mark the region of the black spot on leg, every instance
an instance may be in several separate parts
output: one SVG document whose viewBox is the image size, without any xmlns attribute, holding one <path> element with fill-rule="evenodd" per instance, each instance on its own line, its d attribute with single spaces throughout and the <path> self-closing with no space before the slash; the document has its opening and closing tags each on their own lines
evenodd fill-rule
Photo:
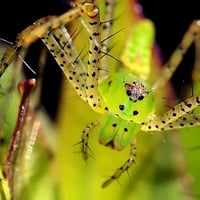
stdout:
<svg viewBox="0 0 200 200">
<path fill-rule="evenodd" d="M 94 32 L 92 35 L 96 37 L 97 36 L 99 36 L 99 32 Z"/>
<path fill-rule="evenodd" d="M 175 117 L 176 117 L 176 113 L 172 113 L 172 116 Z"/>
<path fill-rule="evenodd" d="M 92 26 L 97 24 L 97 21 L 93 21 L 95 22 L 90 22 L 88 23 Z"/>
<path fill-rule="evenodd" d="M 160 127 L 158 125 L 154 125 L 156 126 L 154 127 L 158 129 Z"/>
<path fill-rule="evenodd" d="M 98 62 L 97 61 L 95 58 L 92 62 L 93 62 L 94 64 Z"/>
<path fill-rule="evenodd" d="M 181 111 L 184 112 L 185 112 L 185 110 L 182 106 L 181 108 Z"/>
<path fill-rule="evenodd" d="M 192 104 L 190 103 L 184 102 L 187 107 L 190 108 L 192 107 Z"/>
<path fill-rule="evenodd" d="M 95 45 L 93 49 L 96 51 L 98 51 L 100 49 Z"/>
</svg>

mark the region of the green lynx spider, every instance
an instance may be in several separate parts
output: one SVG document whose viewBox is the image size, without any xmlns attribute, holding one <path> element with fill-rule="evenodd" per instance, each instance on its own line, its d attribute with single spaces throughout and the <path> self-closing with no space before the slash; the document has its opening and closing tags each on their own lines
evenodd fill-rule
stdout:
<svg viewBox="0 0 200 200">
<path fill-rule="evenodd" d="M 122 166 L 118 168 L 112 176 L 103 183 L 102 187 L 109 185 L 113 180 L 117 179 L 135 163 L 136 147 L 134 141 L 135 134 L 139 131 L 160 131 L 200 125 L 200 115 L 190 112 L 200 105 L 200 95 L 193 96 L 181 102 L 158 117 L 154 107 L 154 92 L 164 86 L 169 80 L 181 61 L 183 56 L 192 43 L 197 41 L 200 29 L 200 21 L 197 20 L 192 22 L 187 32 L 167 63 L 163 67 L 163 69 L 157 80 L 151 85 L 148 83 L 150 63 L 149 59 L 153 38 L 153 24 L 148 20 L 142 20 L 135 29 L 131 37 L 133 41 L 127 48 L 121 58 L 122 64 L 130 70 L 123 70 L 112 75 L 101 81 L 100 76 L 102 69 L 102 57 L 105 57 L 109 51 L 108 40 L 111 34 L 110 32 L 112 25 L 112 15 L 116 2 L 112 0 L 105 1 L 105 13 L 104 23 L 101 23 L 99 9 L 94 0 L 88 0 L 84 1 L 71 2 L 72 8 L 61 16 L 50 16 L 40 19 L 20 33 L 15 43 L 11 49 L 5 53 L 0 64 L 0 77 L 12 61 L 20 49 L 27 47 L 38 38 L 42 40 L 51 53 L 79 96 L 95 111 L 106 116 L 105 122 L 100 132 L 100 143 L 120 151 L 130 144 L 130 153 L 129 157 Z M 88 62 L 86 67 L 74 45 L 65 25 L 78 18 L 81 20 L 88 32 L 89 38 Z M 91 129 L 96 126 L 99 122 L 93 122 L 84 129 L 82 133 L 82 152 L 85 159 L 88 159 L 88 140 Z M 88 26 L 82 21 L 84 15 L 88 15 Z M 136 62 L 135 72 L 129 72 L 132 68 L 133 62 Z"/>
</svg>

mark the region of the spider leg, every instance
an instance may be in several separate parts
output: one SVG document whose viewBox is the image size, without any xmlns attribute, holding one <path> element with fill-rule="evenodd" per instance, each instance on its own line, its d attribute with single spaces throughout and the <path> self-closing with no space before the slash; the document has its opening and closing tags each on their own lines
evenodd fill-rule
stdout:
<svg viewBox="0 0 200 200">
<path fill-rule="evenodd" d="M 79 95 L 83 100 L 87 101 L 90 106 L 97 112 L 102 112 L 102 107 L 103 107 L 100 96 L 98 90 L 98 85 L 100 66 L 99 68 L 101 50 L 100 31 L 100 27 L 99 10 L 94 4 L 90 3 L 85 3 L 85 12 L 87 13 L 89 20 L 89 44 L 87 73 L 85 72 L 85 68 L 73 46 L 69 35 L 64 27 L 64 26 L 55 29 L 43 34 L 41 38 L 44 43 L 53 55 L 56 60 L 61 68 L 64 72 L 64 73 L 77 91 Z M 70 41 L 69 44 L 71 45 L 65 45 L 66 41 Z M 70 51 L 66 48 L 70 47 Z M 81 67 L 78 67 L 79 63 Z"/>
<path fill-rule="evenodd" d="M 114 17 L 114 12 L 116 4 L 117 3 L 113 0 L 108 0 L 104 2 L 105 6 L 104 17 L 102 22 L 101 23 L 101 40 L 102 38 L 101 45 L 101 52 L 105 55 L 102 55 L 101 62 L 101 66 L 103 66 L 103 68 L 107 69 L 109 65 L 108 62 L 109 64 L 107 57 L 108 59 L 108 56 L 104 56 L 109 52 L 110 49 L 109 44 L 110 46 L 109 38 L 111 35 L 113 25 Z"/>
<path fill-rule="evenodd" d="M 16 39 L 15 43 L 5 52 L 1 59 L 0 64 L 0 78 L 6 70 L 9 65 L 13 62 L 20 50 L 25 48 L 29 45 L 23 43 L 24 38 L 30 34 L 31 34 L 32 30 L 39 28 L 40 24 L 38 23 L 34 23 L 25 29 L 20 33 Z M 47 19 L 48 18 L 43 18 L 43 20 Z M 31 44 L 30 42 L 29 46 Z"/>
<path fill-rule="evenodd" d="M 109 40 L 105 39 L 109 36 L 110 36 L 112 29 L 113 21 L 114 11 L 116 3 L 114 0 L 108 0 L 104 2 L 105 6 L 105 8 L 103 22 L 101 22 L 102 30 L 101 34 L 103 39 L 102 46 L 103 51 L 104 49 L 107 50 L 108 48 L 108 46 Z"/>
<path fill-rule="evenodd" d="M 87 100 L 86 95 L 85 89 L 86 85 L 86 69 L 80 57 L 80 56 L 72 42 L 72 39 L 66 28 L 62 26 L 58 28 L 49 32 L 48 32 L 41 37 L 41 39 L 51 53 L 66 77 L 70 82 L 80 97 L 85 101 Z"/>
<path fill-rule="evenodd" d="M 156 116 L 150 117 L 147 121 L 142 123 L 142 125 L 141 129 L 144 131 L 160 131 L 168 127 L 172 129 L 175 124 L 176 124 L 176 128 L 181 128 L 184 126 L 184 122 L 185 123 L 189 124 L 189 121 L 188 121 L 191 118 L 188 116 L 194 117 L 194 119 L 191 121 L 195 121 L 194 120 L 196 116 L 189 113 L 190 112 L 200 105 L 200 95 L 196 95 L 198 96 L 195 96 L 188 98 L 182 102 L 178 104 L 168 111 L 162 115 L 160 116 Z M 200 122 L 193 122 L 193 126 L 194 125 L 196 125 Z M 183 117 L 188 117 L 188 120 L 187 120 L 183 120 L 186 119 Z M 192 126 L 192 124 L 189 125 Z"/>
<path fill-rule="evenodd" d="M 91 122 L 90 124 L 86 126 L 82 132 L 81 146 L 81 150 L 83 157 L 84 160 L 87 160 L 88 158 L 88 150 L 90 150 L 88 143 L 89 137 L 92 129 L 96 127 L 99 123 L 98 121 L 94 121 L 96 122 Z"/>
<path fill-rule="evenodd" d="M 17 53 L 23 48 L 27 48 L 30 44 L 34 42 L 40 37 L 41 37 L 47 32 L 57 28 L 81 16 L 86 13 L 92 17 L 96 14 L 93 13 L 99 12 L 96 10 L 98 10 L 94 4 L 95 3 L 88 3 L 84 2 L 82 3 L 77 3 L 76 6 L 71 9 L 65 13 L 59 16 L 48 16 L 40 19 L 36 21 L 36 22 L 29 26 L 20 33 L 17 38 L 15 42 L 12 46 L 3 56 L 0 63 L 0 77 L 4 73 L 7 68 L 14 59 Z"/>
<path fill-rule="evenodd" d="M 96 8 L 92 13 L 88 13 L 89 21 L 89 50 L 87 76 L 86 85 L 86 92 L 88 104 L 95 110 L 98 111 L 98 109 L 101 105 L 101 99 L 98 90 L 99 70 L 100 70 L 99 65 L 101 51 L 100 36 L 100 27 L 99 10 Z"/>
<path fill-rule="evenodd" d="M 163 130 L 177 129 L 181 128 L 190 127 L 200 125 L 200 114 L 193 114 L 190 113 L 186 114 L 174 121 L 168 124 L 161 129 Z"/>
<path fill-rule="evenodd" d="M 191 46 L 193 42 L 196 43 L 198 42 L 197 38 L 199 37 L 200 31 L 200 20 L 196 20 L 192 22 L 188 30 L 187 31 L 184 35 L 180 43 L 171 56 L 168 62 L 164 65 L 160 75 L 159 76 L 159 77 L 153 85 L 152 89 L 157 90 L 158 88 L 162 88 L 171 77 L 179 65 L 182 60 L 184 55 L 187 51 L 190 46 Z M 195 47 L 198 48 L 198 46 Z"/>
<path fill-rule="evenodd" d="M 135 163 L 136 153 L 136 139 L 133 139 L 135 140 L 131 143 L 130 148 L 130 153 L 129 157 L 125 163 L 115 171 L 113 175 L 109 178 L 102 184 L 102 188 L 104 188 L 108 186 L 110 184 L 115 180 L 117 179 Z"/>
</svg>

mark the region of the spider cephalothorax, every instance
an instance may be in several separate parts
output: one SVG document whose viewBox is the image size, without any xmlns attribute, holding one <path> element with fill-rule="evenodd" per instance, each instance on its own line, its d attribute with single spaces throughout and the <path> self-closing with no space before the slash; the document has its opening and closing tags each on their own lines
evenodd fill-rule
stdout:
<svg viewBox="0 0 200 200">
<path fill-rule="evenodd" d="M 150 86 L 148 82 L 133 75 L 129 73 L 116 73 L 110 77 L 102 82 L 99 87 L 99 91 L 102 97 L 105 102 L 105 104 L 110 112 L 126 120 L 135 122 L 136 123 L 140 123 L 146 119 L 154 110 L 154 105 L 152 104 L 153 100 L 153 94 Z"/>
</svg>

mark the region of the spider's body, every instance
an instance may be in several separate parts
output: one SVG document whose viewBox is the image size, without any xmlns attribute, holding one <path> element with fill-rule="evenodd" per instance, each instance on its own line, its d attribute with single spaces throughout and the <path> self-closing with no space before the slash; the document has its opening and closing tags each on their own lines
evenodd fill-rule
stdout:
<svg viewBox="0 0 200 200">
<path fill-rule="evenodd" d="M 125 73 L 116 73 L 109 78 L 103 81 L 99 88 L 101 96 L 104 100 L 109 112 L 108 116 L 109 116 L 108 121 L 106 120 L 103 130 L 101 131 L 100 138 L 101 143 L 106 145 L 112 141 L 113 144 L 112 147 L 119 150 L 124 148 L 127 144 L 131 142 L 130 138 L 134 136 L 140 126 L 141 129 L 141 123 L 145 121 L 150 115 L 154 111 L 153 96 L 150 86 L 147 82 L 131 74 Z M 104 135 L 109 135 L 110 139 L 105 140 Z M 113 130 L 109 130 L 112 126 Z M 128 134 L 128 140 L 126 139 Z M 123 140 L 127 140 L 126 142 Z"/>
</svg>

